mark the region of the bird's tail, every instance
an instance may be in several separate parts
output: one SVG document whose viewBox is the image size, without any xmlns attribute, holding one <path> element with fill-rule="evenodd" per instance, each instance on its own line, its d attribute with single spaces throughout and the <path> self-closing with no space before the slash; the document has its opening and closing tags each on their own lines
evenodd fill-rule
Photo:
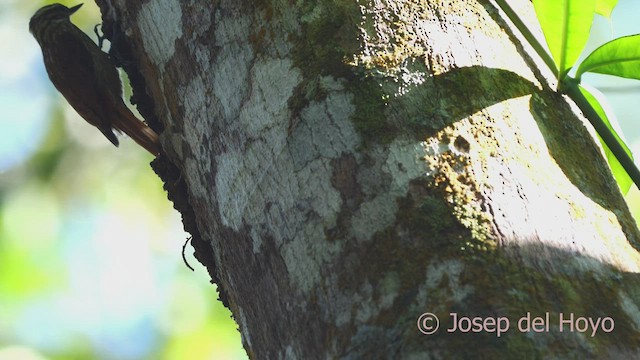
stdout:
<svg viewBox="0 0 640 360">
<path fill-rule="evenodd" d="M 117 106 L 118 112 L 112 122 L 113 127 L 125 133 L 137 143 L 156 157 L 159 153 L 159 147 L 158 135 L 149 127 L 145 123 L 141 121 L 123 104 L 121 106 Z"/>
</svg>

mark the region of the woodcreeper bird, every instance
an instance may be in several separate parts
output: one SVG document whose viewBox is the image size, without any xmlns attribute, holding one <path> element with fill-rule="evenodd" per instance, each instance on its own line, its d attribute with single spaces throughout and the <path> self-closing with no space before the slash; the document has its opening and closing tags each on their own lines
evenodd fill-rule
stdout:
<svg viewBox="0 0 640 360">
<path fill-rule="evenodd" d="M 98 128 L 116 147 L 120 144 L 112 129 L 124 132 L 153 155 L 158 155 L 159 151 L 158 135 L 143 122 L 138 119 L 122 101 L 122 84 L 117 69 L 107 54 L 100 49 L 90 38 L 70 21 L 70 16 L 80 8 L 82 4 L 69 8 L 60 4 L 53 4 L 42 7 L 34 14 L 29 23 L 30 30 L 42 49 L 44 64 L 50 80 L 73 108 L 90 124 Z"/>
</svg>

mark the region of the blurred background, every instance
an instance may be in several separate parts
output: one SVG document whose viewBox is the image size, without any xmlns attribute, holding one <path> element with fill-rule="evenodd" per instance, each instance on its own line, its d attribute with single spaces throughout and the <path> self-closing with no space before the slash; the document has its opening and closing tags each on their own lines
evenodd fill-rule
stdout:
<svg viewBox="0 0 640 360">
<path fill-rule="evenodd" d="M 183 231 L 179 215 L 166 198 L 160 181 L 148 165 L 153 158 L 129 139 L 122 139 L 120 149 L 114 148 L 101 134 L 78 117 L 51 85 L 45 72 L 39 47 L 28 31 L 28 19 L 39 7 L 52 1 L 0 0 L 0 359 L 246 359 L 238 331 L 229 311 L 222 306 L 205 270 L 192 256 L 193 250 L 188 246 L 186 254 L 196 271 L 192 272 L 182 263 L 181 252 L 188 235 Z M 621 126 L 623 135 L 635 154 L 640 154 L 640 128 L 636 124 L 637 111 L 634 106 L 640 99 L 640 82 L 593 75 L 583 80 L 604 92 Z M 588 51 L 615 37 L 639 32 L 640 1 L 620 0 L 611 22 L 603 18 L 596 19 Z M 72 20 L 94 39 L 93 26 L 101 21 L 99 11 L 91 1 L 87 1 Z M 634 216 L 640 215 L 640 192 L 633 186 L 627 197 Z M 59 1 L 74 6 L 78 1 Z"/>
<path fill-rule="evenodd" d="M 28 31 L 28 19 L 40 7 L 53 1 L 0 0 L 0 360 L 33 359 L 246 359 L 238 331 L 229 311 L 223 307 L 204 267 L 192 257 L 193 249 L 187 246 L 186 255 L 195 272 L 188 269 L 181 258 L 182 247 L 189 235 L 183 231 L 180 216 L 167 199 L 161 182 L 149 166 L 152 156 L 128 138 L 121 138 L 120 149 L 116 148 L 75 113 L 48 80 L 39 47 Z M 94 39 L 93 26 L 101 21 L 99 10 L 91 0 L 83 4 L 72 20 Z M 75 5 L 82 0 L 59 1 L 68 6 Z"/>
</svg>

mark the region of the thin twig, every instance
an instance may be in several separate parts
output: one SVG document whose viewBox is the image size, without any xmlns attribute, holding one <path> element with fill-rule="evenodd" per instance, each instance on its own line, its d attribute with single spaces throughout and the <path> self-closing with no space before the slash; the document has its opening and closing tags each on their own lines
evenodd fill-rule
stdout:
<svg viewBox="0 0 640 360">
<path fill-rule="evenodd" d="M 195 271 L 195 270 L 188 262 L 185 255 L 186 247 L 190 240 L 192 240 L 192 238 L 190 235 L 189 239 L 188 237 L 182 248 L 182 257 L 184 262 L 187 267 L 193 271 Z"/>
</svg>

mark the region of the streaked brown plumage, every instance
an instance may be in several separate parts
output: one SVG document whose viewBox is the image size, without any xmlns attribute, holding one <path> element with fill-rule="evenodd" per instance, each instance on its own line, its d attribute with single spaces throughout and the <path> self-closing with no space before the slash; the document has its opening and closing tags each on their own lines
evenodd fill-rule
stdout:
<svg viewBox="0 0 640 360">
<path fill-rule="evenodd" d="M 34 36 L 42 49 L 45 66 L 50 79 L 54 85 L 70 104 L 87 122 L 96 127 L 116 146 L 120 143 L 113 131 L 114 128 L 125 133 L 153 155 L 159 155 L 158 135 L 130 111 L 122 100 L 122 86 L 118 72 L 108 56 L 83 32 L 70 21 L 70 16 L 80 8 L 81 4 L 68 8 L 60 4 L 52 4 L 40 8 L 32 17 L 29 24 L 30 31 Z"/>
</svg>

